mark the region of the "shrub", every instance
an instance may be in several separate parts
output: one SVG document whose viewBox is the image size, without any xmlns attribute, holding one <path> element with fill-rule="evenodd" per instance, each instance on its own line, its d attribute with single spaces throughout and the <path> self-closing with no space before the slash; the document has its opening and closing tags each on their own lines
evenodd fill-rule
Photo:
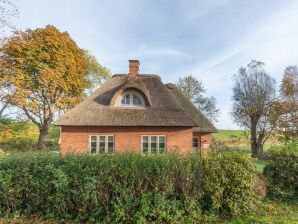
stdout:
<svg viewBox="0 0 298 224">
<path fill-rule="evenodd" d="M 287 151 L 283 150 L 278 152 L 271 152 L 268 162 L 264 170 L 264 174 L 267 179 L 269 187 L 269 196 L 280 199 L 290 200 L 298 198 L 298 154 L 293 151 Z"/>
<path fill-rule="evenodd" d="M 6 150 L 13 150 L 17 149 L 18 150 L 25 151 L 32 150 L 36 148 L 36 144 L 38 137 L 38 129 L 32 123 L 24 121 L 16 121 L 8 119 L 0 119 L 0 147 L 1 147 Z"/>
<path fill-rule="evenodd" d="M 213 156 L 204 162 L 197 156 L 190 155 L 182 156 L 175 154 L 148 156 L 132 153 L 123 154 L 116 154 L 92 156 L 67 156 L 62 158 L 54 154 L 48 154 L 6 158 L 0 159 L 0 215 L 18 214 L 27 215 L 35 215 L 46 218 L 58 219 L 63 221 L 72 220 L 76 222 L 132 223 L 144 223 L 148 222 L 165 223 L 198 223 L 206 221 L 206 214 L 227 210 L 225 214 L 241 214 L 249 211 L 250 201 L 255 198 L 250 184 L 253 178 L 253 171 L 249 165 L 247 159 L 234 155 L 223 155 Z"/>
<path fill-rule="evenodd" d="M 206 196 L 211 203 L 212 208 L 224 213 L 235 215 L 240 215 L 248 212 L 252 210 L 256 207 L 258 201 L 256 193 L 253 189 L 254 187 L 255 170 L 249 157 L 233 152 L 225 152 L 227 153 L 211 154 L 205 161 L 205 190 Z"/>
<path fill-rule="evenodd" d="M 0 119 L 0 149 L 7 151 L 32 151 L 36 150 L 36 147 L 39 133 L 38 128 L 35 124 L 27 121 L 21 121 L 9 119 Z M 60 131 L 59 127 L 51 126 L 50 130 L 46 144 L 48 150 L 57 150 L 59 146 L 58 142 Z"/>
</svg>

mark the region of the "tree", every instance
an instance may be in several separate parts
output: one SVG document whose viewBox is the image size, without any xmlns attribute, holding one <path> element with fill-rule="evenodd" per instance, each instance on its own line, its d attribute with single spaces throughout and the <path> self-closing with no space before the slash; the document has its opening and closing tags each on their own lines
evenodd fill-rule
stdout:
<svg viewBox="0 0 298 224">
<path fill-rule="evenodd" d="M 12 24 L 11 24 L 10 20 L 12 17 L 16 17 L 19 14 L 18 9 L 14 3 L 10 0 L 0 0 L 0 31 L 3 32 L 3 29 L 6 28 L 13 28 Z M 3 118 L 5 110 L 9 107 L 9 106 L 8 102 L 3 101 L 1 94 L 0 97 L 0 118 Z M 0 45 L 2 42 L 2 37 L 0 40 Z"/>
<path fill-rule="evenodd" d="M 0 29 L 2 30 L 6 27 L 13 28 L 13 27 L 10 21 L 11 18 L 14 17 L 18 16 L 19 12 L 17 7 L 16 6 L 13 2 L 12 0 L 0 0 Z"/>
<path fill-rule="evenodd" d="M 214 97 L 209 97 L 205 96 L 206 90 L 203 85 L 201 81 L 200 81 L 195 77 L 191 75 L 188 75 L 184 77 L 179 79 L 176 85 L 179 87 L 187 98 L 192 101 L 192 102 L 207 118 L 213 121 L 217 121 L 217 118 L 219 114 L 219 110 L 216 106 L 216 101 Z"/>
<path fill-rule="evenodd" d="M 252 155 L 256 157 L 262 153 L 263 149 L 263 145 L 275 129 L 278 117 L 278 113 L 274 113 L 275 101 L 275 82 L 264 69 L 264 62 L 253 60 L 245 67 L 241 67 L 236 75 L 234 75 L 233 104 L 232 115 L 236 123 L 243 127 L 250 129 L 250 139 Z"/>
<path fill-rule="evenodd" d="M 0 108 L 0 118 L 1 120 L 4 116 L 4 112 L 7 107 L 8 107 L 8 103 L 3 103 L 3 104 Z"/>
<path fill-rule="evenodd" d="M 97 61 L 96 57 L 92 55 L 89 51 L 85 50 L 84 51 L 84 55 L 86 60 L 88 73 L 87 75 L 88 85 L 85 91 L 86 91 L 86 94 L 89 95 L 95 91 L 95 90 L 101 86 L 104 81 L 110 79 L 111 75 L 111 73 L 109 69 L 103 66 Z"/>
<path fill-rule="evenodd" d="M 83 51 L 76 45 L 67 32 L 61 32 L 53 26 L 49 25 L 44 28 L 39 28 L 34 30 L 28 29 L 24 32 L 15 32 L 13 36 L 5 40 L 0 49 L 0 86 L 3 86 L 5 100 L 23 110 L 27 117 L 35 124 L 39 127 L 39 133 L 38 148 L 41 149 L 45 148 L 46 137 L 55 112 L 60 108 L 70 107 L 78 103 L 83 97 L 83 91 L 87 84 L 86 76 L 87 72 L 87 66 Z"/>
<path fill-rule="evenodd" d="M 281 132 L 285 135 L 286 139 L 289 139 L 294 144 L 298 134 L 298 70 L 297 66 L 289 66 L 285 69 L 280 90 L 280 99 L 279 108 L 282 114 L 279 120 L 279 128 Z"/>
<path fill-rule="evenodd" d="M 86 75 L 87 83 L 84 92 L 86 97 L 87 96 L 91 94 L 103 84 L 103 82 L 111 78 L 111 72 L 108 68 L 101 65 L 97 60 L 95 56 L 91 54 L 88 50 L 83 50 L 87 68 L 87 77 Z M 64 113 L 71 109 L 73 105 L 68 106 L 70 107 L 66 107 L 60 108 L 58 110 L 58 117 L 59 117 Z"/>
</svg>

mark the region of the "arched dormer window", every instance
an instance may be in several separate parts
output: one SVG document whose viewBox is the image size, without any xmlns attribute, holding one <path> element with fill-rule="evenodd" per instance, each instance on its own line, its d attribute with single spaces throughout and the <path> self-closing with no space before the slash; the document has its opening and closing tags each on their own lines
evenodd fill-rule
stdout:
<svg viewBox="0 0 298 224">
<path fill-rule="evenodd" d="M 119 102 L 118 100 L 118 104 L 119 106 L 130 107 L 145 107 L 145 101 L 141 94 L 135 91 L 125 91 L 121 96 Z"/>
</svg>

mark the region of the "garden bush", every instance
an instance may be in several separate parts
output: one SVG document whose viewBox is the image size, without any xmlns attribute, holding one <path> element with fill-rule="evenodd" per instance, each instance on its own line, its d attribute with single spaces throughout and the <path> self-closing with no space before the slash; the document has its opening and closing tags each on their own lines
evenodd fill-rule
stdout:
<svg viewBox="0 0 298 224">
<path fill-rule="evenodd" d="M 298 200 L 298 154 L 293 150 L 282 150 L 280 151 L 270 152 L 268 162 L 264 170 L 264 175 L 266 176 L 269 187 L 269 196 L 275 198 L 286 200 Z"/>
<path fill-rule="evenodd" d="M 29 122 L 23 121 L 17 121 L 9 119 L 0 119 L 0 148 L 1 148 L 7 151 L 14 150 L 27 151 L 36 149 L 36 145 L 38 138 L 38 130 L 36 126 Z"/>
<path fill-rule="evenodd" d="M 27 216 L 31 215 L 63 221 L 72 220 L 76 222 L 135 223 L 155 222 L 160 223 L 196 223 L 205 222 L 213 216 L 206 214 L 222 214 L 226 215 L 243 214 L 254 208 L 250 205 L 257 199 L 252 187 L 254 171 L 248 159 L 237 154 L 220 154 L 212 155 L 206 160 L 202 160 L 196 155 L 185 155 L 171 154 L 148 156 L 132 153 L 91 156 L 78 156 L 74 155 L 63 157 L 53 154 L 46 154 L 5 158 L 0 159 L 0 216 L 19 214 Z"/>
<path fill-rule="evenodd" d="M 227 153 L 222 153 L 210 155 L 205 161 L 204 173 L 205 175 L 205 195 L 209 200 L 207 201 L 209 206 L 213 209 L 217 209 L 223 213 L 235 215 L 241 215 L 255 209 L 258 204 L 258 201 L 256 193 L 253 189 L 256 173 L 255 169 L 251 162 L 250 158 L 235 152 L 225 152 Z"/>
</svg>

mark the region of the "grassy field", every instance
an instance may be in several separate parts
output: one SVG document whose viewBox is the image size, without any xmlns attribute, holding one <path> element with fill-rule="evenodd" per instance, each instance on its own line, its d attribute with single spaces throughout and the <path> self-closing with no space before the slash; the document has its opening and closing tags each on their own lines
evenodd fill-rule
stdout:
<svg viewBox="0 0 298 224">
<path fill-rule="evenodd" d="M 213 137 L 217 139 L 226 140 L 228 140 L 232 138 L 239 138 L 243 139 L 244 137 L 244 132 L 246 131 L 240 130 L 229 130 L 219 129 L 218 132 L 213 134 Z"/>
<path fill-rule="evenodd" d="M 213 133 L 212 136 L 215 141 L 225 145 L 236 150 L 240 149 L 243 153 L 247 152 L 248 154 L 250 151 L 250 139 L 249 134 L 247 131 L 239 130 L 229 130 L 219 129 L 217 133 Z M 269 138 L 265 144 L 264 145 L 264 150 L 266 151 L 272 147 L 272 145 L 276 144 L 276 139 L 274 138 Z"/>
</svg>

